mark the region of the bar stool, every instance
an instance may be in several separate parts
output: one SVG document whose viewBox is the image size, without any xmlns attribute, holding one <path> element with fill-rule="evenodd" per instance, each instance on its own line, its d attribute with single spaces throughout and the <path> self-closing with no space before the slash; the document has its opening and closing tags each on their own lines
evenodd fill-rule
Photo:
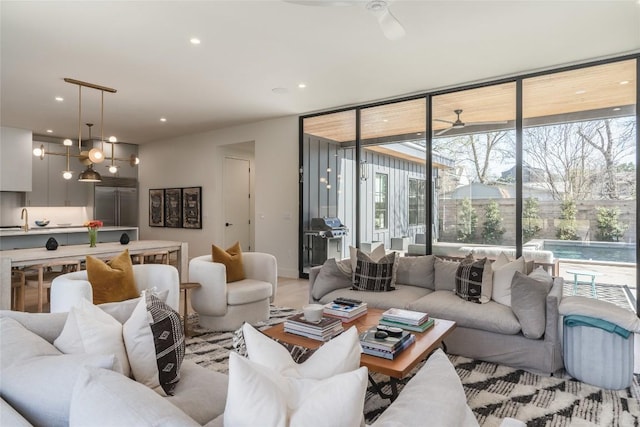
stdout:
<svg viewBox="0 0 640 427">
<path fill-rule="evenodd" d="M 56 276 L 67 273 L 80 270 L 80 260 L 60 260 L 32 266 L 28 268 L 30 272 L 25 274 L 25 285 L 32 287 L 36 287 L 38 290 L 38 311 L 40 314 L 43 310 L 43 289 L 47 288 L 47 301 L 50 301 L 50 293 L 51 283 Z M 54 271 L 52 267 L 61 267 L 61 271 Z"/>
<path fill-rule="evenodd" d="M 25 273 L 21 270 L 15 268 L 11 270 L 11 309 L 15 311 L 24 311 L 25 285 Z"/>
</svg>

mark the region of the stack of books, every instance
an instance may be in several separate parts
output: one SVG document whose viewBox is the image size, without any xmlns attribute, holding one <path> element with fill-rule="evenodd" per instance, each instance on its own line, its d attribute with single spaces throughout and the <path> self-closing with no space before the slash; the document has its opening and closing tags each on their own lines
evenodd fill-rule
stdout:
<svg viewBox="0 0 640 427">
<path fill-rule="evenodd" d="M 382 325 L 397 327 L 407 330 L 419 332 L 423 332 L 433 326 L 434 322 L 434 319 L 429 317 L 427 313 L 395 308 L 391 308 L 384 312 L 379 323 Z"/>
<path fill-rule="evenodd" d="M 364 354 L 380 357 L 392 360 L 401 352 L 414 342 L 416 336 L 406 331 L 402 331 L 401 336 L 392 336 L 390 335 L 384 338 L 376 338 L 375 335 L 378 329 L 374 327 L 360 334 L 360 343 Z"/>
<path fill-rule="evenodd" d="M 284 331 L 293 334 L 324 342 L 328 341 L 345 330 L 340 319 L 323 316 L 319 322 L 311 322 L 305 319 L 303 313 L 290 316 L 284 323 Z"/>
<path fill-rule="evenodd" d="M 365 302 L 354 300 L 339 298 L 325 305 L 324 308 L 324 315 L 326 316 L 338 318 L 343 322 L 347 323 L 367 314 L 367 305 Z"/>
</svg>

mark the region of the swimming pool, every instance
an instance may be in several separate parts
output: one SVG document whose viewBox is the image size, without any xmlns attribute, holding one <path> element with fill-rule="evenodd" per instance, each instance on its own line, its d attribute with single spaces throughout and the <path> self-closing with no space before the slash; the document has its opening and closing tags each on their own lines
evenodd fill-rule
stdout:
<svg viewBox="0 0 640 427">
<path fill-rule="evenodd" d="M 566 241 L 562 240 L 544 240 L 543 249 L 552 251 L 555 258 L 583 260 L 606 261 L 636 263 L 636 243 L 606 242 Z"/>
</svg>

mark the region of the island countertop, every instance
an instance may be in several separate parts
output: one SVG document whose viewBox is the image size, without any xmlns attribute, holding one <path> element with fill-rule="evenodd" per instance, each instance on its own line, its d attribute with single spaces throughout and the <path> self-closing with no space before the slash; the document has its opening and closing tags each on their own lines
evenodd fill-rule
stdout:
<svg viewBox="0 0 640 427">
<path fill-rule="evenodd" d="M 60 246 L 67 245 L 75 245 L 88 243 L 88 228 L 80 225 L 79 226 L 63 227 L 53 227 L 48 226 L 44 227 L 31 228 L 27 231 L 14 229 L 0 229 L 0 251 L 5 250 L 9 250 L 31 248 L 44 248 L 48 239 L 52 237 L 57 241 Z M 99 243 L 114 242 L 118 242 L 122 234 L 126 233 L 131 241 L 138 240 L 138 228 L 125 226 L 105 226 L 99 228 L 97 239 Z"/>
<path fill-rule="evenodd" d="M 30 226 L 29 230 L 25 232 L 24 230 L 11 228 L 9 229 L 0 229 L 0 237 L 20 236 L 24 236 L 36 234 L 54 234 L 87 232 L 87 228 L 82 225 L 59 226 L 49 225 L 44 227 Z M 99 231 L 122 231 L 137 230 L 137 227 L 115 226 L 105 226 L 99 228 Z"/>
</svg>

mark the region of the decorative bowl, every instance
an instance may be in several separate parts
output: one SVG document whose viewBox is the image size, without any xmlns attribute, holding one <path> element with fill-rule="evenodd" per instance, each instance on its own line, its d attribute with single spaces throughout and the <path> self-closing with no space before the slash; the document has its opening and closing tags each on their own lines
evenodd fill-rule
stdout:
<svg viewBox="0 0 640 427">
<path fill-rule="evenodd" d="M 42 227 L 46 226 L 51 222 L 47 219 L 42 219 L 44 220 L 36 220 L 35 223 L 38 226 Z"/>
</svg>

